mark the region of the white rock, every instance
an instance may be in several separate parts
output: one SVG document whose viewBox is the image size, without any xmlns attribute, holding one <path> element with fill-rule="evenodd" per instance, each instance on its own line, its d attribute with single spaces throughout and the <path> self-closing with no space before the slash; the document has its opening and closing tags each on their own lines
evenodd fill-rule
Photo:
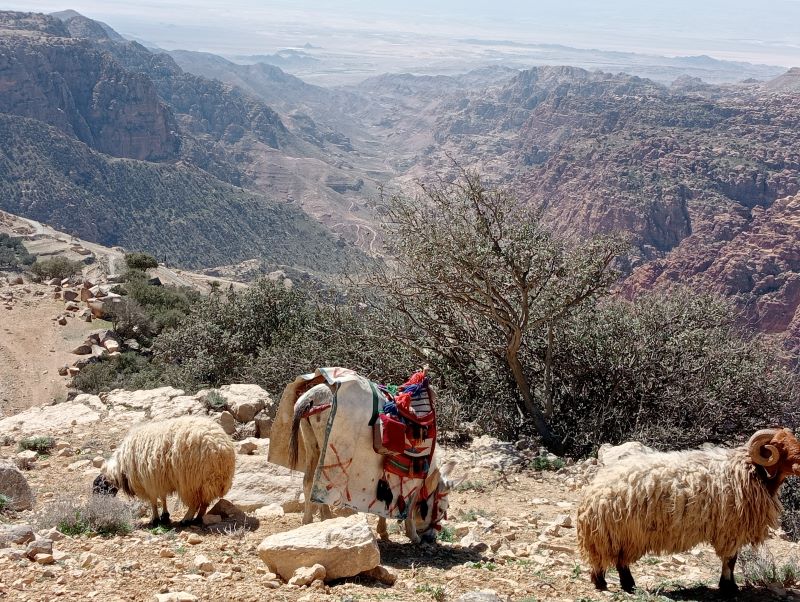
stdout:
<svg viewBox="0 0 800 602">
<path fill-rule="evenodd" d="M 366 520 L 365 515 L 357 514 L 349 517 L 337 518 L 317 523 L 312 523 L 295 529 L 270 536 L 263 540 L 258 547 L 258 554 L 270 569 L 287 581 L 293 576 L 295 569 L 312 564 L 320 564 L 325 567 L 327 578 L 331 580 L 355 575 L 374 568 L 380 563 L 380 554 L 375 537 Z"/>
<path fill-rule="evenodd" d="M 0 420 L 0 435 L 13 433 L 16 437 L 21 437 L 46 433 L 63 433 L 70 432 L 74 426 L 84 426 L 100 421 L 100 413 L 85 398 L 92 398 L 102 407 L 104 407 L 98 396 L 80 395 L 70 402 L 66 402 L 52 406 L 39 406 Z"/>
<path fill-rule="evenodd" d="M 315 564 L 309 567 L 300 567 L 295 570 L 293 575 L 289 581 L 288 580 L 289 585 L 300 586 L 305 586 L 310 584 L 317 579 L 324 580 L 326 576 L 326 570 L 324 566 L 320 564 Z"/>
<path fill-rule="evenodd" d="M 78 460 L 68 465 L 68 470 L 75 471 L 80 470 L 87 467 L 91 465 L 91 461 L 87 459 Z"/>
<path fill-rule="evenodd" d="M 630 456 L 651 453 L 655 451 L 651 448 L 646 446 L 639 442 L 634 441 L 630 441 L 617 446 L 613 446 L 609 444 L 603 444 L 598 451 L 598 460 L 599 464 L 606 465 L 613 463 Z"/>
<path fill-rule="evenodd" d="M 171 592 L 155 595 L 156 602 L 198 602 L 198 597 L 190 593 L 183 591 L 178 592 Z"/>
<path fill-rule="evenodd" d="M 214 565 L 208 557 L 204 555 L 200 554 L 195 557 L 193 561 L 193 566 L 203 573 L 210 573 L 214 571 Z"/>
<path fill-rule="evenodd" d="M 245 512 L 250 512 L 262 507 L 277 504 L 286 512 L 301 512 L 303 503 L 302 474 L 268 462 L 266 454 L 262 455 L 244 456 L 237 457 L 236 470 L 233 485 L 226 498 Z"/>
<path fill-rule="evenodd" d="M 33 467 L 35 461 L 38 457 L 38 453 L 33 450 L 25 450 L 16 454 L 16 461 L 17 467 L 23 470 L 27 470 Z"/>
<path fill-rule="evenodd" d="M 285 515 L 283 508 L 277 504 L 272 504 L 258 508 L 254 513 L 255 517 L 260 520 L 268 519 L 274 519 L 279 518 Z"/>
<path fill-rule="evenodd" d="M 10 509 L 17 511 L 27 510 L 32 508 L 34 504 L 34 496 L 23 473 L 15 466 L 9 463 L 4 463 L 0 462 L 0 493 L 7 497 L 10 501 Z"/>
<path fill-rule="evenodd" d="M 219 389 L 219 393 L 225 398 L 228 407 L 230 411 L 239 422 L 251 422 L 257 413 L 266 408 L 274 408 L 275 404 L 268 393 L 258 385 L 250 384 L 233 384 L 224 386 Z"/>
</svg>

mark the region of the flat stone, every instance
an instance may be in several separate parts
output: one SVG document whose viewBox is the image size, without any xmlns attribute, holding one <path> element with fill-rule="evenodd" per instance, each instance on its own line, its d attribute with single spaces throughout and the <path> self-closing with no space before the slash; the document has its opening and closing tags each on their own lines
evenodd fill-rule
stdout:
<svg viewBox="0 0 800 602">
<path fill-rule="evenodd" d="M 5 525 L 0 528 L 0 547 L 3 547 L 3 542 L 8 542 L 16 544 L 26 544 L 35 540 L 36 536 L 31 526 L 26 524 L 22 524 L 20 525 Z"/>
<path fill-rule="evenodd" d="M 254 455 L 252 456 L 237 456 L 236 469 L 233 486 L 225 497 L 243 511 L 250 512 L 262 507 L 277 504 L 286 512 L 300 512 L 303 508 L 303 500 L 302 473 L 296 472 L 269 462 L 266 455 Z"/>
<path fill-rule="evenodd" d="M 199 598 L 193 594 L 183 591 L 178 592 L 171 592 L 160 594 L 155 594 L 155 598 L 156 602 L 197 602 Z"/>
<path fill-rule="evenodd" d="M 325 567 L 327 579 L 331 580 L 353 576 L 376 567 L 380 562 L 380 554 L 375 537 L 366 520 L 365 515 L 358 514 L 348 517 L 336 518 L 317 523 L 313 523 L 288 531 L 275 534 L 264 539 L 258 547 L 258 553 L 269 569 L 288 581 L 298 568 L 315 564 L 320 564 Z"/>
</svg>

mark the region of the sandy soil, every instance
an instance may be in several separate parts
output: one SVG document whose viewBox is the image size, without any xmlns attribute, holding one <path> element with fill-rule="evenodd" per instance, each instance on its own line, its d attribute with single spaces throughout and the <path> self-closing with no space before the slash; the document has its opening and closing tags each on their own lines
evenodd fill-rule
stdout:
<svg viewBox="0 0 800 602">
<path fill-rule="evenodd" d="M 101 326 L 87 323 L 75 318 L 68 320 L 67 326 L 60 326 L 53 318 L 64 313 L 64 301 L 52 299 L 53 287 L 28 283 L 14 286 L 5 285 L 5 280 L 0 278 L 0 294 L 10 292 L 15 296 L 10 309 L 0 304 L 0 414 L 10 415 L 32 406 L 44 405 L 65 399 L 67 379 L 58 375 L 58 367 L 74 362 L 77 357 L 70 354 L 70 350 L 84 340 L 87 333 Z"/>
</svg>

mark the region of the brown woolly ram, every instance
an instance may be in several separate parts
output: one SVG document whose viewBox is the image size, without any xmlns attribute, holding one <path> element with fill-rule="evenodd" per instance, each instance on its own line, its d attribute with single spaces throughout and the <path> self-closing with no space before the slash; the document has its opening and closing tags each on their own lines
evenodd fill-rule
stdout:
<svg viewBox="0 0 800 602">
<path fill-rule="evenodd" d="M 93 493 L 116 495 L 118 488 L 129 495 L 150 501 L 152 509 L 152 524 L 170 523 L 166 497 L 174 492 L 189 509 L 180 524 L 199 523 L 212 501 L 225 495 L 231 489 L 235 466 L 235 451 L 231 439 L 218 424 L 207 418 L 188 416 L 135 426 L 127 435 L 105 464 L 93 484 Z M 158 514 L 158 501 L 162 500 L 163 514 Z"/>
<path fill-rule="evenodd" d="M 606 590 L 605 571 L 610 566 L 616 566 L 622 589 L 630 593 L 636 585 L 628 566 L 646 554 L 667 554 L 685 551 L 701 543 L 709 543 L 723 562 L 719 586 L 722 593 L 731 594 L 738 590 L 733 574 L 738 552 L 745 545 L 758 545 L 766 539 L 770 528 L 777 528 L 782 507 L 777 493 L 786 477 L 800 474 L 800 443 L 788 429 L 765 429 L 755 433 L 745 446 L 733 449 L 714 447 L 682 452 L 650 453 L 628 457 L 602 469 L 585 491 L 577 513 L 577 535 L 580 552 L 591 567 L 591 579 L 597 589 Z"/>
</svg>

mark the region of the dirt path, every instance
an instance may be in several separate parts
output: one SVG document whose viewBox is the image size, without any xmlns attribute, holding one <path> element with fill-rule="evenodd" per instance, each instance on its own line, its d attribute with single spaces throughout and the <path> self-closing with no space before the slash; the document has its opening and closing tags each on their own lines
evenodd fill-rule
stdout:
<svg viewBox="0 0 800 602">
<path fill-rule="evenodd" d="M 27 284 L 23 286 L 0 286 L 0 293 L 11 292 L 14 296 L 11 310 L 0 307 L 0 414 L 10 415 L 27 408 L 63 400 L 66 395 L 66 378 L 58 375 L 58 368 L 76 359 L 69 353 L 85 336 L 92 326 L 75 318 L 69 319 L 67 326 L 60 326 L 52 318 L 64 312 L 64 301 L 52 299 L 52 286 Z"/>
</svg>

